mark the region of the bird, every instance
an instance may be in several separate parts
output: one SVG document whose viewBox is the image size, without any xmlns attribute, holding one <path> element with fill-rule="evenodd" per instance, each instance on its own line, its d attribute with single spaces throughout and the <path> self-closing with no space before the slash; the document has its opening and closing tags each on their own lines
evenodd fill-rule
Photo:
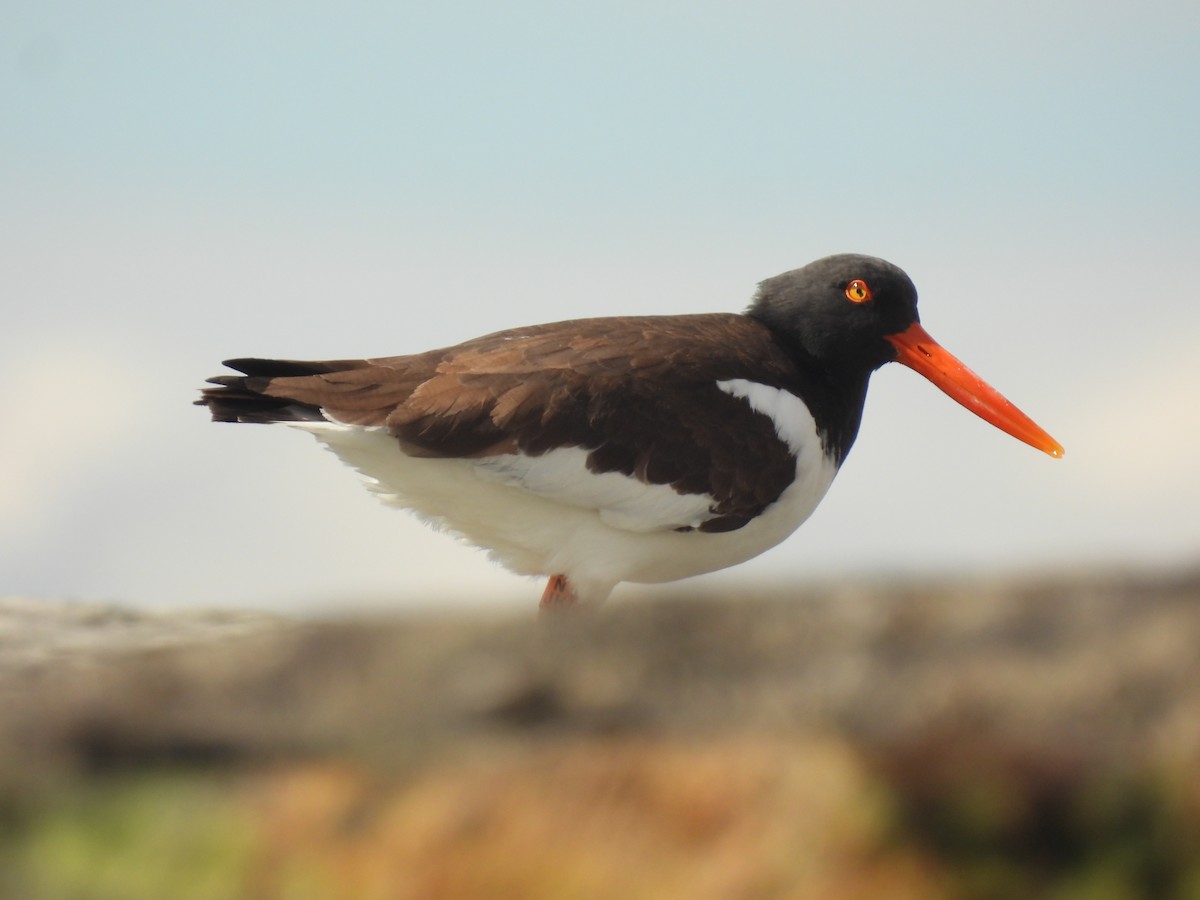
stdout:
<svg viewBox="0 0 1200 900">
<path fill-rule="evenodd" d="M 903 270 L 880 257 L 839 253 L 761 281 L 746 312 L 585 318 L 500 331 L 442 349 L 384 358 L 308 361 L 242 358 L 223 363 L 239 374 L 211 377 L 199 401 L 217 422 L 282 423 L 311 433 L 367 479 L 368 486 L 388 502 L 483 549 L 514 573 L 548 578 L 539 606 L 543 610 L 594 607 L 622 582 L 664 583 L 746 562 L 783 541 L 811 516 L 856 441 L 871 373 L 893 360 L 913 369 L 977 416 L 1051 457 L 1062 457 L 1063 446 L 934 340 L 919 322 L 916 286 Z"/>
</svg>

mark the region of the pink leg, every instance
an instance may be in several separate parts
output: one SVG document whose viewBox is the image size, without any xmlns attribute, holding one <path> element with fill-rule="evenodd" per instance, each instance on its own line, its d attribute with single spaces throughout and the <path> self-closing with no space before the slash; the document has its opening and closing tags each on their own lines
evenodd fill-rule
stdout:
<svg viewBox="0 0 1200 900">
<path fill-rule="evenodd" d="M 570 583 L 565 575 L 552 575 L 549 580 L 540 601 L 539 610 L 549 610 L 570 609 L 578 607 L 578 596 L 575 589 Z"/>
</svg>

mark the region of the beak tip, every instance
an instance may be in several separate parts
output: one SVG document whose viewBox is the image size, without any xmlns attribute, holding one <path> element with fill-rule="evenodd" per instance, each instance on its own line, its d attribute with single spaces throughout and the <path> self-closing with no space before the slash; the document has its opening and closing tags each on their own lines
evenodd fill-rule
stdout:
<svg viewBox="0 0 1200 900">
<path fill-rule="evenodd" d="M 885 337 L 896 349 L 896 361 L 916 371 L 953 399 L 994 426 L 1056 459 L 1064 457 L 1063 447 L 1010 402 L 983 381 L 943 348 L 915 321 L 905 330 Z"/>
</svg>

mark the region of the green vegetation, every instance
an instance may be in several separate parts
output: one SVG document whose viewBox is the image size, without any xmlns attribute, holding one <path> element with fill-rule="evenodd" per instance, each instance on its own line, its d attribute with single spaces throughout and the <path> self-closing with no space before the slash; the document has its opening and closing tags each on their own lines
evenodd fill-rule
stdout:
<svg viewBox="0 0 1200 900">
<path fill-rule="evenodd" d="M 6 900 L 214 900 L 244 896 L 245 875 L 255 851 L 255 828 L 231 778 L 171 771 L 153 771 L 78 779 L 34 803 L 28 796 L 11 802 L 0 839 L 0 891 Z"/>
</svg>

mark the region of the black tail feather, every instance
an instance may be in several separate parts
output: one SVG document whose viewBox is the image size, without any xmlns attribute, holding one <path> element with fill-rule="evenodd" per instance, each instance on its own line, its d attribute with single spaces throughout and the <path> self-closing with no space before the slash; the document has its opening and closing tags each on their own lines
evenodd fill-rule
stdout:
<svg viewBox="0 0 1200 900">
<path fill-rule="evenodd" d="M 224 360 L 222 364 L 248 376 L 259 376 L 267 378 L 302 376 L 324 374 L 356 367 L 362 364 L 361 360 L 300 361 L 296 360 L 281 360 L 250 357 Z"/>
<path fill-rule="evenodd" d="M 203 389 L 201 398 L 194 405 L 207 406 L 214 422 L 264 423 L 326 420 L 319 407 L 286 398 L 270 396 L 264 393 L 274 378 L 317 375 L 351 368 L 356 364 L 351 361 L 329 361 L 313 362 L 251 358 L 226 360 L 223 364 L 244 374 L 240 375 L 221 375 L 208 379 L 209 383 L 217 386 Z"/>
</svg>

